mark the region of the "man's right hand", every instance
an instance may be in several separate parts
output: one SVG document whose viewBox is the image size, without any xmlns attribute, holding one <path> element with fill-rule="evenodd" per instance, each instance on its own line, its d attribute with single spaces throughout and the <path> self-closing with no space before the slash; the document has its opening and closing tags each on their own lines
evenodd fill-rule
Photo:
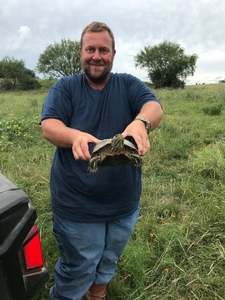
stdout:
<svg viewBox="0 0 225 300">
<path fill-rule="evenodd" d="M 92 142 L 96 144 L 100 142 L 100 140 L 91 135 L 87 133 L 76 130 L 75 138 L 72 147 L 72 151 L 75 159 L 78 160 L 84 160 L 88 161 L 91 159 L 91 155 L 89 151 L 88 143 Z"/>
<path fill-rule="evenodd" d="M 65 148 L 72 148 L 73 155 L 76 160 L 83 160 L 88 161 L 91 159 L 91 155 L 89 152 L 88 143 L 92 142 L 96 144 L 101 141 L 90 134 L 71 128 L 67 127 L 62 121 L 55 119 L 50 118 L 48 119 L 44 119 L 41 124 L 41 127 L 43 135 L 47 140 L 53 144 L 58 147 Z"/>
</svg>

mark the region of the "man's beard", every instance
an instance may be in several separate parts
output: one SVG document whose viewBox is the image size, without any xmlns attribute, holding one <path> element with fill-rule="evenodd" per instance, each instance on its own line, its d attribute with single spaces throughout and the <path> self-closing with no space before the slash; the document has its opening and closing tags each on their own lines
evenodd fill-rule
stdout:
<svg viewBox="0 0 225 300">
<path fill-rule="evenodd" d="M 97 74 L 95 74 L 91 71 L 90 64 L 88 63 L 85 64 L 84 63 L 82 67 L 84 72 L 88 79 L 94 83 L 101 83 L 105 82 L 105 81 L 109 76 L 112 69 L 113 64 L 112 63 L 108 66 L 103 65 L 99 63 L 93 64 L 92 63 L 92 67 L 96 65 L 96 69 L 97 68 L 100 66 L 104 66 L 104 68 L 102 72 Z"/>
</svg>

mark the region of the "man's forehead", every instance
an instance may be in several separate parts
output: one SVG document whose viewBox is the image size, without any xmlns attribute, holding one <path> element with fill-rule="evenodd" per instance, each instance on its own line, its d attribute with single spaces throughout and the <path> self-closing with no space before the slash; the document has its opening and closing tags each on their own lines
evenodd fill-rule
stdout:
<svg viewBox="0 0 225 300">
<path fill-rule="evenodd" d="M 112 42 L 112 39 L 108 31 L 101 31 L 99 32 L 86 32 L 83 37 L 83 43 L 87 44 L 91 44 L 96 43 L 94 44 L 101 43 L 102 43 L 106 45 L 106 46 L 109 45 L 111 46 Z"/>
</svg>

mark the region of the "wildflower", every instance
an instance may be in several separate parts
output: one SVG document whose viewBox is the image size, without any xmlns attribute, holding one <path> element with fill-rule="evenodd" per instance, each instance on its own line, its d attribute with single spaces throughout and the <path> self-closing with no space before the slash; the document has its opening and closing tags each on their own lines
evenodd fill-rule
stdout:
<svg viewBox="0 0 225 300">
<path fill-rule="evenodd" d="M 167 223 L 165 219 L 162 219 L 162 223 L 165 224 Z"/>
<path fill-rule="evenodd" d="M 176 214 L 172 214 L 171 216 L 172 218 L 176 218 Z"/>
<path fill-rule="evenodd" d="M 164 268 L 164 270 L 167 274 L 169 271 L 169 269 L 168 268 Z"/>
<path fill-rule="evenodd" d="M 152 238 L 155 236 L 153 235 L 155 234 L 151 233 L 148 235 Z"/>
</svg>

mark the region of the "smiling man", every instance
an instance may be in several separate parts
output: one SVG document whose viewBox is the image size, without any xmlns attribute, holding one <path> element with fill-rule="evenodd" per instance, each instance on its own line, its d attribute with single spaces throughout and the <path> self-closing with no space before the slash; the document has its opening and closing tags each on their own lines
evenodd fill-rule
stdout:
<svg viewBox="0 0 225 300">
<path fill-rule="evenodd" d="M 40 122 L 44 137 L 57 147 L 51 169 L 50 185 L 51 195 L 51 207 L 53 214 L 53 231 L 59 248 L 60 258 L 57 262 L 54 270 L 55 284 L 50 290 L 50 298 L 56 300 L 81 300 L 84 296 L 88 300 L 98 300 L 105 299 L 107 285 L 115 274 L 117 262 L 121 255 L 134 229 L 138 217 L 141 192 L 141 168 L 136 168 L 133 164 L 125 165 L 100 167 L 97 173 L 91 175 L 88 171 L 88 163 L 91 158 L 91 153 L 95 145 L 103 139 L 111 138 L 120 132 L 123 137 L 136 143 L 139 155 L 144 155 L 150 150 L 149 131 L 157 127 L 163 115 L 161 106 L 158 100 L 149 88 L 137 78 L 128 74 L 115 74 L 111 72 L 116 51 L 114 37 L 111 30 L 106 24 L 99 22 L 93 22 L 83 30 L 80 43 L 80 53 L 84 74 L 76 74 L 62 78 L 50 90 L 44 103 Z"/>
<path fill-rule="evenodd" d="M 115 40 L 111 31 L 102 31 L 100 35 L 99 32 L 89 32 L 84 30 L 85 34 L 82 35 L 80 52 L 81 56 L 82 63 L 82 67 L 87 79 L 89 84 L 94 88 L 100 89 L 104 87 L 108 81 L 110 76 L 110 73 L 112 69 L 114 57 L 116 52 L 114 48 L 114 43 L 111 41 Z M 85 29 L 88 30 L 88 27 Z"/>
</svg>

